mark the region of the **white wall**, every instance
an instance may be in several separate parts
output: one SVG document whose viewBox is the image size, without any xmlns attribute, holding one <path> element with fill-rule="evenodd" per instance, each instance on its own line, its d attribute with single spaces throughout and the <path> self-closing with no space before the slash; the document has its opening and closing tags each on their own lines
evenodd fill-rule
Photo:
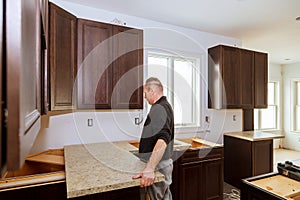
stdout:
<svg viewBox="0 0 300 200">
<path fill-rule="evenodd" d="M 222 143 L 223 139 L 222 133 L 230 131 L 242 131 L 242 115 L 241 110 L 232 110 L 228 111 L 224 110 L 207 110 L 207 95 L 206 91 L 207 75 L 207 49 L 212 46 L 222 43 L 223 44 L 234 46 L 241 46 L 241 40 L 234 38 L 227 37 L 162 23 L 141 18 L 121 14 L 99 9 L 97 9 L 59 0 L 52 0 L 52 2 L 63 8 L 78 17 L 102 22 L 111 23 L 115 18 L 123 22 L 126 26 L 138 28 L 144 30 L 144 38 L 145 56 L 149 50 L 160 50 L 182 54 L 192 54 L 198 56 L 202 59 L 201 78 L 202 88 L 201 92 L 202 106 L 201 113 L 202 117 L 201 122 L 202 126 L 198 129 L 180 129 L 176 131 L 176 137 L 185 137 L 198 135 L 209 140 Z M 88 143 L 93 142 L 112 141 L 138 139 L 140 136 L 141 125 L 137 126 L 133 124 L 134 118 L 138 116 L 142 119 L 141 115 L 146 111 L 132 111 L 132 112 L 82 113 L 76 113 L 50 117 L 50 122 L 49 127 L 41 130 L 32 150 L 32 153 L 51 148 L 57 148 L 62 147 L 67 144 Z M 87 127 L 87 118 L 92 118 L 99 123 L 97 126 Z M 209 124 L 204 122 L 204 115 L 210 116 L 211 120 Z M 236 115 L 236 121 L 232 121 L 232 115 Z M 209 134 L 204 133 L 207 129 L 211 130 Z M 145 77 L 147 77 L 146 70 L 145 71 Z"/>
<path fill-rule="evenodd" d="M 283 117 L 283 126 L 285 134 L 285 137 L 283 145 L 285 148 L 292 149 L 300 151 L 300 133 L 292 132 L 291 126 L 292 107 L 292 101 L 291 97 L 292 83 L 293 80 L 300 80 L 300 63 L 295 63 L 297 64 L 285 65 L 282 67 L 283 77 L 283 97 L 284 95 L 283 106 L 284 110 Z"/>
</svg>

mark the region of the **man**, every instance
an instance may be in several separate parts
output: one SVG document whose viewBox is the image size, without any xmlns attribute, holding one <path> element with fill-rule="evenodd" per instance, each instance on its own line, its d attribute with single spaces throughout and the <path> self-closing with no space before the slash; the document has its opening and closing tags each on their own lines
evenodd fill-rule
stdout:
<svg viewBox="0 0 300 200">
<path fill-rule="evenodd" d="M 151 77 L 152 78 L 147 79 L 144 88 L 145 97 L 149 104 L 152 105 L 144 125 L 140 141 L 139 152 L 140 158 L 145 160 L 147 163 L 145 169 L 140 173 L 133 177 L 134 179 L 141 178 L 140 182 L 141 190 L 141 200 L 145 200 L 147 194 L 149 195 L 151 200 L 171 200 L 172 196 L 169 187 L 172 181 L 173 162 L 171 158 L 173 150 L 174 136 L 174 117 L 172 108 L 163 94 L 163 87 L 159 79 Z M 157 183 L 154 183 L 155 175 L 154 171 L 157 169 L 165 176 L 165 181 Z"/>
</svg>

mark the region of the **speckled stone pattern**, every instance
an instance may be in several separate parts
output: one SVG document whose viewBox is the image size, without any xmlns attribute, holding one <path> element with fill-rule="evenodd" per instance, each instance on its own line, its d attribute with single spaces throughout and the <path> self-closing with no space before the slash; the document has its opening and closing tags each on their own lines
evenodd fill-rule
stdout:
<svg viewBox="0 0 300 200">
<path fill-rule="evenodd" d="M 251 141 L 269 140 L 272 139 L 284 138 L 284 136 L 279 134 L 263 132 L 259 131 L 244 131 L 240 132 L 234 132 L 224 133 L 225 136 L 235 137 L 238 138 Z"/>
<path fill-rule="evenodd" d="M 64 147 L 65 164 L 67 191 L 67 197 L 70 198 L 114 190 L 136 186 L 140 185 L 140 179 L 134 180 L 131 177 L 144 169 L 145 165 L 141 160 L 130 152 L 136 149 L 127 142 L 117 142 L 115 143 L 99 143 L 80 145 L 72 145 Z M 164 175 L 156 171 L 156 178 L 155 182 L 159 182 L 164 180 Z"/>
</svg>

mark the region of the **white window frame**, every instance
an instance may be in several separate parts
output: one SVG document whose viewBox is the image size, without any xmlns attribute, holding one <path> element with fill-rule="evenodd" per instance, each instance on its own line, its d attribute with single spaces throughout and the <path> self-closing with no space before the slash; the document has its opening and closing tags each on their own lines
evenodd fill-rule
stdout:
<svg viewBox="0 0 300 200">
<path fill-rule="evenodd" d="M 204 102 L 201 94 L 204 94 L 204 89 L 202 85 L 201 74 L 203 73 L 204 59 L 203 59 L 205 55 L 198 55 L 191 53 L 182 52 L 178 53 L 171 52 L 173 53 L 168 53 L 154 50 L 156 51 L 148 51 L 145 53 L 146 63 L 148 63 L 148 58 L 149 56 L 166 58 L 167 57 L 171 59 L 169 63 L 170 64 L 167 76 L 168 82 L 167 84 L 174 90 L 174 83 L 173 85 L 174 77 L 174 70 L 171 69 L 174 65 L 174 59 L 185 60 L 193 60 L 196 67 L 193 71 L 193 91 L 198 97 L 197 102 L 194 101 L 192 107 L 198 109 L 193 109 L 192 119 L 193 118 L 195 123 L 191 124 L 175 124 L 175 129 L 177 129 L 177 132 L 192 132 L 196 131 L 197 133 L 200 129 L 202 122 L 201 120 L 203 115 L 203 106 Z M 174 98 L 170 91 L 167 97 L 172 97 L 169 100 L 171 105 L 174 106 Z M 145 67 L 145 79 L 149 78 L 148 73 L 148 64 Z M 196 73 L 194 70 L 199 70 Z M 146 105 L 146 110 L 148 110 L 147 107 Z M 196 75 L 199 74 L 199 76 Z M 195 104 L 198 103 L 198 105 Z"/>
<path fill-rule="evenodd" d="M 297 117 L 296 108 L 299 107 L 300 107 L 300 105 L 297 104 L 297 95 L 300 96 L 300 94 L 297 94 L 297 83 L 300 83 L 300 79 L 294 79 L 292 80 L 291 81 L 291 121 L 291 131 L 296 133 L 300 133 L 300 129 L 297 129 L 296 120 L 297 122 Z"/>
<path fill-rule="evenodd" d="M 257 118 L 255 119 L 255 123 L 257 123 L 257 129 L 255 130 L 268 131 L 277 131 L 281 130 L 281 99 L 280 99 L 282 91 L 281 90 L 281 81 L 279 80 L 271 80 L 267 83 L 275 83 L 275 90 L 274 92 L 275 104 L 268 104 L 268 108 L 270 106 L 275 107 L 276 111 L 275 122 L 276 120 L 276 127 L 274 128 L 262 128 L 261 120 L 262 116 L 262 109 L 255 109 L 256 114 Z"/>
</svg>

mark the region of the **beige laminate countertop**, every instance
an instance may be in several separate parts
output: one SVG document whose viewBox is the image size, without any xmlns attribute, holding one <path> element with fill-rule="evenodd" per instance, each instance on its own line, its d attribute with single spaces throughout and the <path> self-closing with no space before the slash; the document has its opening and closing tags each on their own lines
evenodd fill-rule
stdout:
<svg viewBox="0 0 300 200">
<path fill-rule="evenodd" d="M 134 180 L 131 177 L 144 169 L 145 165 L 141 160 L 130 152 L 136 148 L 126 142 L 115 142 L 113 143 L 99 143 L 80 145 L 72 145 L 64 147 L 67 193 L 67 198 L 71 198 L 81 196 L 126 188 L 140 185 L 140 179 Z M 159 182 L 165 179 L 162 173 L 156 172 L 156 178 L 155 182 Z"/>
<path fill-rule="evenodd" d="M 284 136 L 279 134 L 263 132 L 259 131 L 243 131 L 241 132 L 234 132 L 224 133 L 224 136 L 228 136 L 233 137 L 250 141 L 257 141 L 266 140 L 275 139 L 284 138 Z"/>
</svg>

